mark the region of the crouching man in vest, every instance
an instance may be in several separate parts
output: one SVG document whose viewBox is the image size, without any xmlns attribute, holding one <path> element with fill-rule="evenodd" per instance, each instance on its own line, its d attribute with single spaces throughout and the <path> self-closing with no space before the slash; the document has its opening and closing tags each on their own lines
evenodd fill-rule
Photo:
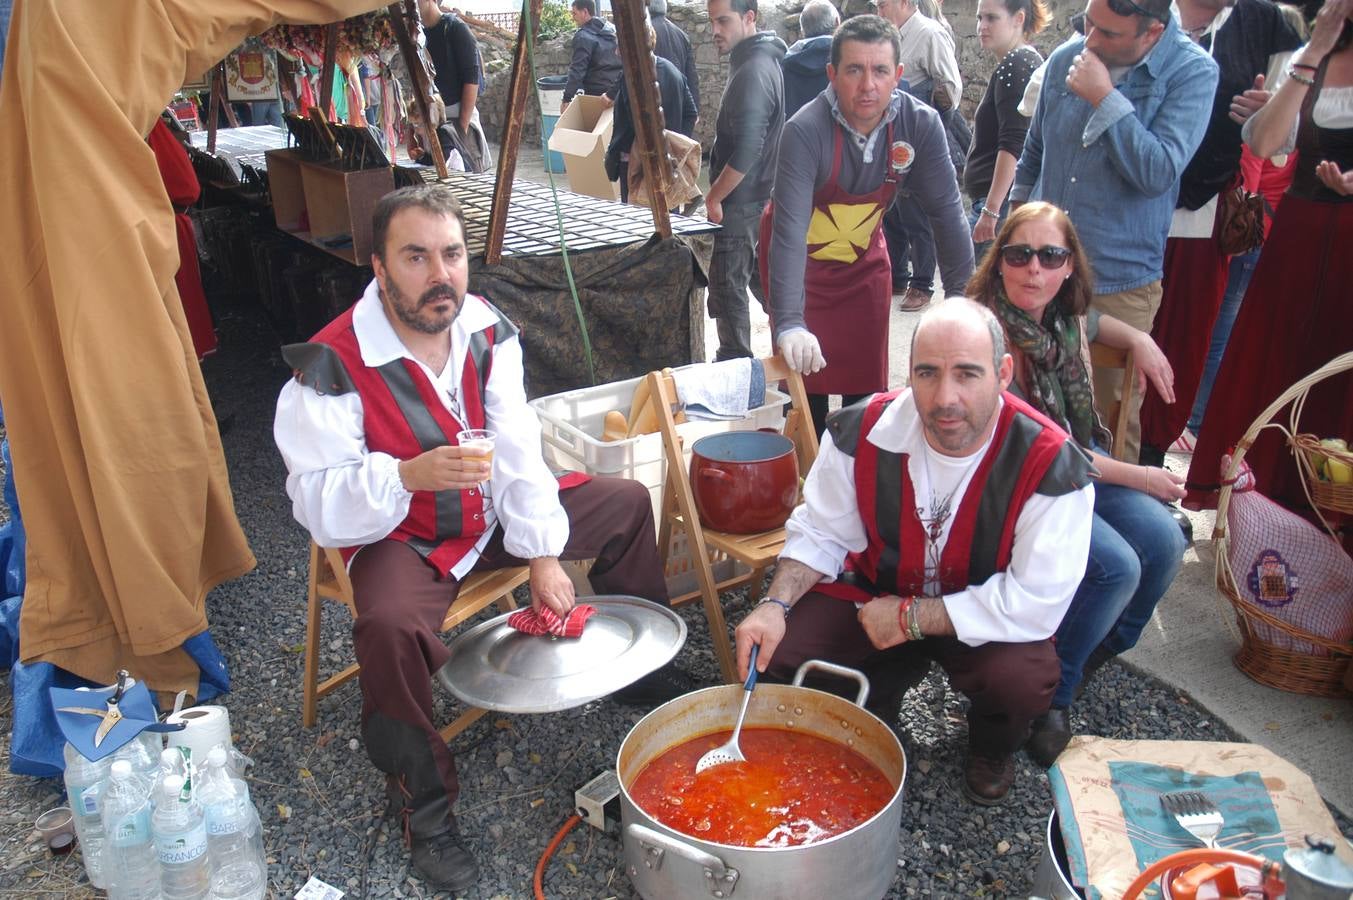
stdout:
<svg viewBox="0 0 1353 900">
<path fill-rule="evenodd" d="M 529 564 L 532 605 L 565 616 L 574 605 L 574 589 L 559 560 L 596 558 L 588 578 L 599 593 L 632 595 L 666 604 L 667 596 L 647 488 L 634 481 L 596 477 L 563 490 L 542 460 L 540 423 L 526 401 L 521 347 L 515 327 L 486 299 L 467 293 L 468 269 L 462 210 L 449 189 L 435 185 L 397 190 L 379 201 L 373 214 L 373 280 L 357 303 L 306 343 L 283 348 L 296 377 L 280 393 L 273 432 L 289 472 L 286 484 L 295 516 L 321 546 L 345 548 L 357 611 L 353 635 L 363 697 L 362 728 L 367 753 L 386 777 L 391 809 L 403 811 L 413 868 L 437 890 L 463 891 L 477 881 L 477 865 L 459 835 L 451 810 L 459 789 L 453 756 L 432 722 L 432 676 L 451 656 L 437 632 L 464 576 L 473 569 Z M 642 679 L 620 698 L 642 703 L 669 699 L 693 688 L 669 667 Z M 486 428 L 497 433 L 491 464 L 460 449 L 458 431 Z"/>
<path fill-rule="evenodd" d="M 936 660 L 954 687 L 970 699 L 964 793 L 977 804 L 993 805 L 1003 801 L 1014 779 L 1014 754 L 1027 738 L 1030 722 L 1048 708 L 1061 671 L 1051 640 L 1085 571 L 1090 537 L 1093 493 L 1090 461 L 1057 426 L 1008 392 L 1013 370 L 1000 324 L 988 310 L 958 297 L 925 312 L 913 337 L 910 389 L 871 397 L 832 415 L 819 455 L 806 480 L 804 498 L 786 525 L 787 539 L 768 594 L 736 629 L 737 658 L 744 677 L 752 645 L 760 644 L 758 668 L 786 681 L 805 660 L 819 658 L 865 670 L 882 704 L 868 706 L 895 723 L 902 695 Z"/>
</svg>

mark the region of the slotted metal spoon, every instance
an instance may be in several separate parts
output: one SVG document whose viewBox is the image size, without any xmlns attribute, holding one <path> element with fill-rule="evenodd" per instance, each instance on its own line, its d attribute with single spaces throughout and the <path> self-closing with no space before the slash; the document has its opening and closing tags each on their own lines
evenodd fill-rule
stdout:
<svg viewBox="0 0 1353 900">
<path fill-rule="evenodd" d="M 1179 791 L 1161 795 L 1160 800 L 1163 809 L 1174 817 L 1181 827 L 1210 848 L 1217 848 L 1216 839 L 1224 824 L 1224 818 L 1215 802 L 1201 791 Z"/>
<path fill-rule="evenodd" d="M 743 687 L 744 692 L 740 710 L 735 726 L 729 741 L 705 753 L 696 763 L 695 770 L 697 774 L 717 765 L 738 761 L 747 761 L 739 745 L 739 738 L 757 677 L 756 663 L 759 651 L 759 644 L 754 644 L 751 649 L 748 675 Z"/>
</svg>

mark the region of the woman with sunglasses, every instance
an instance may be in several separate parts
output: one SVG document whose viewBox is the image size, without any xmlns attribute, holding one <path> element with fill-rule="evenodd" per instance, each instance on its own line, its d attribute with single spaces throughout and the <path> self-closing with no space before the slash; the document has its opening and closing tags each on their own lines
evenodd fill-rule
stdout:
<svg viewBox="0 0 1353 900">
<path fill-rule="evenodd" d="M 1353 0 L 1327 0 L 1317 15 L 1309 43 L 1294 52 L 1285 73 L 1273 81 L 1273 98 L 1247 121 L 1241 135 L 1255 155 L 1265 159 L 1296 149 L 1295 171 L 1265 243 L 1217 373 L 1188 474 L 1186 506 L 1196 509 L 1216 507 L 1222 454 L 1240 438 L 1255 418 L 1284 390 L 1337 355 L 1353 350 Z M 1288 446 L 1271 429 L 1262 432 L 1245 457 L 1264 495 L 1300 510 L 1308 502 Z M 1353 378 L 1346 373 L 1313 385 L 1302 410 L 1301 430 L 1325 437 L 1353 438 Z"/>
<path fill-rule="evenodd" d="M 1142 373 L 1167 400 L 1172 399 L 1170 367 L 1148 335 L 1109 316 L 1088 311 L 1093 286 L 1090 265 L 1066 213 L 1047 202 L 1026 203 L 1010 213 L 967 288 L 967 295 L 991 309 L 1003 324 L 1016 372 L 1010 389 L 1061 426 L 1090 454 L 1098 470 L 1087 572 L 1055 636 L 1062 674 L 1048 713 L 1036 720 L 1026 750 L 1039 765 L 1051 766 L 1071 736 L 1069 708 L 1083 680 L 1115 656 L 1131 648 L 1179 570 L 1186 544 L 1182 532 L 1164 503 L 1183 496 L 1182 479 L 1166 470 L 1118 461 L 1107 455 L 1109 436 L 1095 414 L 1087 346 L 1090 338 L 1133 352 Z"/>
</svg>

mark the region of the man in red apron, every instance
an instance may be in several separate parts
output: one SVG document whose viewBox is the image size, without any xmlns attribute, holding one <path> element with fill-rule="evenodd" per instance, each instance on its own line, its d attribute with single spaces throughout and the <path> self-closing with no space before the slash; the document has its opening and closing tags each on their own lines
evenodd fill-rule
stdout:
<svg viewBox="0 0 1353 900">
<path fill-rule="evenodd" d="M 911 190 L 929 216 L 936 237 L 944 285 L 960 290 L 973 271 L 972 250 L 942 123 L 936 113 L 898 90 L 900 41 L 895 27 L 877 16 L 857 16 L 844 23 L 833 36 L 828 88 L 787 122 L 781 137 L 773 194 L 761 221 L 761 272 L 777 347 L 792 367 L 805 374 L 815 425 L 822 432 L 829 394 L 842 394 L 843 404 L 888 387 L 888 331 L 892 273 L 880 222 L 899 188 Z"/>
</svg>

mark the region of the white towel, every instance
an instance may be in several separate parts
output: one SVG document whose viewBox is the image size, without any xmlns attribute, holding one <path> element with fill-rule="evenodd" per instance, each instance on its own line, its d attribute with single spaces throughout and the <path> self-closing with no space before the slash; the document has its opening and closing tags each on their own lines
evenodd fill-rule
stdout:
<svg viewBox="0 0 1353 900">
<path fill-rule="evenodd" d="M 759 361 L 748 358 L 741 358 L 717 363 L 703 364 L 675 371 L 673 376 L 679 399 L 684 406 L 688 419 L 727 420 L 745 418 L 750 408 L 764 404 L 765 378 Z"/>
</svg>

